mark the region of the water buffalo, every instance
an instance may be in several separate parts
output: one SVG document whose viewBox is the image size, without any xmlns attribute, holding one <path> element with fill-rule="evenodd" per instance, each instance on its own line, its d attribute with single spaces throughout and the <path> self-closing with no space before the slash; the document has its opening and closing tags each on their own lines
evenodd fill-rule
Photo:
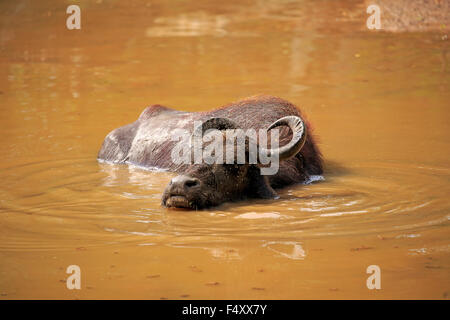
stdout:
<svg viewBox="0 0 450 320">
<path fill-rule="evenodd" d="M 171 180 L 164 192 L 162 199 L 162 206 L 192 209 L 199 209 L 218 205 L 225 202 L 238 200 L 244 198 L 278 198 L 274 188 L 307 181 L 311 175 L 322 175 L 322 161 L 320 152 L 314 140 L 309 123 L 305 121 L 299 110 L 292 104 L 280 98 L 269 96 L 254 96 L 208 112 L 182 112 L 158 105 L 147 107 L 135 122 L 116 129 L 107 135 L 98 154 L 98 159 L 115 163 L 127 163 L 152 168 L 161 168 L 181 174 Z M 174 131 L 180 128 L 186 130 L 191 134 L 197 131 L 201 134 L 211 128 L 221 130 L 233 128 L 269 130 L 277 126 L 280 132 L 279 147 L 264 149 L 269 154 L 273 154 L 279 157 L 279 167 L 275 175 L 262 175 L 261 170 L 263 166 L 259 163 L 251 163 L 247 160 L 243 163 L 205 163 L 197 164 L 175 163 L 171 152 L 177 143 L 173 138 Z M 202 121 L 203 125 L 194 129 L 194 121 Z M 248 140 L 246 140 L 246 153 L 248 149 Z"/>
</svg>

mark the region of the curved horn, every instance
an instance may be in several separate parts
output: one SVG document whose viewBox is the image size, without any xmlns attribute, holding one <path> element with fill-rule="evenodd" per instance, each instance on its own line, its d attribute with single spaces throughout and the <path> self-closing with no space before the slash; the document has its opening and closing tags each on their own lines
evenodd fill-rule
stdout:
<svg viewBox="0 0 450 320">
<path fill-rule="evenodd" d="M 211 118 L 203 122 L 195 128 L 191 136 L 191 148 L 195 145 L 202 145 L 202 139 L 203 135 L 207 130 L 212 129 L 222 130 L 231 129 L 237 129 L 240 127 L 236 123 L 231 120 L 227 118 L 221 118 Z M 197 140 L 197 144 L 194 143 L 195 140 Z"/>
<path fill-rule="evenodd" d="M 297 116 L 287 116 L 277 120 L 268 127 L 267 131 L 279 126 L 284 125 L 288 126 L 292 131 L 293 135 L 291 141 L 287 144 L 283 146 L 276 149 L 266 149 L 262 148 L 262 152 L 264 152 L 269 155 L 276 154 L 278 153 L 278 157 L 280 161 L 288 159 L 296 155 L 302 148 L 306 140 L 306 132 L 304 124 L 301 118 Z"/>
<path fill-rule="evenodd" d="M 210 118 L 194 129 L 193 136 L 203 136 L 204 133 L 209 129 L 225 130 L 228 129 L 236 129 L 240 127 L 237 124 L 231 120 L 227 118 Z"/>
</svg>

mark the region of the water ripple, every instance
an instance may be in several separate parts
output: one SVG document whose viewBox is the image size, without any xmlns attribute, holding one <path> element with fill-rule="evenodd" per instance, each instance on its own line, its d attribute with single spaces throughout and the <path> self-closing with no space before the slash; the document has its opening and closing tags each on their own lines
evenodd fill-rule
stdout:
<svg viewBox="0 0 450 320">
<path fill-rule="evenodd" d="M 75 160 L 41 161 L 20 164 L 0 170 L 0 178 L 5 182 L 1 190 L 0 220 L 2 228 L 0 250 L 46 250 L 67 249 L 90 245 L 103 246 L 113 243 L 180 245 L 194 245 L 248 239 L 268 242 L 267 247 L 274 248 L 273 242 L 281 242 L 290 244 L 310 238 L 368 234 L 401 231 L 416 234 L 419 229 L 428 229 L 449 223 L 448 183 L 450 176 L 448 169 L 414 164 L 388 163 L 350 163 L 348 174 L 333 175 L 330 171 L 325 180 L 304 185 L 291 186 L 279 191 L 280 200 L 251 200 L 233 204 L 228 203 L 216 208 L 199 211 L 179 211 L 162 208 L 159 203 L 162 191 L 173 174 L 165 172 L 153 172 L 130 166 L 106 164 L 99 164 L 93 159 L 75 159 Z"/>
</svg>

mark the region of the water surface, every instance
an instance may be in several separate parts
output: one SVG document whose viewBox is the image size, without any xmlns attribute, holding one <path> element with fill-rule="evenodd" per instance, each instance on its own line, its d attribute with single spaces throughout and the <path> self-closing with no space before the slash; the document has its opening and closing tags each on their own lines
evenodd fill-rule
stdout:
<svg viewBox="0 0 450 320">
<path fill-rule="evenodd" d="M 366 9 L 357 1 L 326 1 L 327 6 L 313 1 L 197 1 L 193 3 L 165 1 L 78 1 L 82 11 L 82 30 L 65 29 L 67 1 L 10 1 L 0 3 L 0 149 L 0 298 L 55 298 L 230 299 L 371 298 L 447 298 L 449 293 L 450 242 L 449 236 L 450 152 L 448 43 L 439 32 L 400 34 L 365 31 L 364 21 L 357 18 Z M 97 163 L 96 156 L 105 135 L 114 128 L 134 121 L 146 106 L 157 103 L 185 111 L 205 111 L 245 97 L 261 93 L 280 96 L 298 105 L 313 123 L 325 161 L 324 180 L 279 190 L 280 200 L 246 201 L 201 211 L 168 210 L 160 206 L 161 193 L 174 174 L 167 172 L 153 172 L 130 166 Z M 74 263 L 82 269 L 82 290 L 66 290 L 66 268 Z M 382 273 L 382 290 L 366 289 L 366 267 L 378 264 Z"/>
</svg>

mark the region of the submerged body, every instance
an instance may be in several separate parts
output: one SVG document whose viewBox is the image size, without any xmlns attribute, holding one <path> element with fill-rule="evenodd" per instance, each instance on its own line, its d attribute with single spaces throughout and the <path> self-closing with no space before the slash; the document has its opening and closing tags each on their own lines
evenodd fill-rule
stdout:
<svg viewBox="0 0 450 320">
<path fill-rule="evenodd" d="M 282 157 L 277 173 L 269 176 L 262 176 L 258 165 L 248 163 L 244 164 L 175 164 L 171 156 L 171 152 L 177 142 L 172 140 L 175 129 L 185 129 L 192 133 L 194 129 L 194 121 L 206 121 L 212 119 L 226 120 L 226 122 L 243 129 L 266 129 L 284 117 L 303 118 L 299 110 L 292 104 L 280 98 L 269 96 L 256 96 L 239 101 L 209 112 L 182 112 L 158 105 L 147 107 L 135 122 L 114 130 L 107 135 L 99 152 L 98 159 L 118 163 L 127 163 L 152 168 L 161 168 L 181 174 L 174 178 L 164 192 L 162 201 L 163 205 L 171 207 L 200 208 L 212 206 L 245 197 L 274 198 L 276 194 L 273 188 L 304 182 L 312 175 L 322 174 L 322 161 L 320 153 L 314 141 L 309 123 L 304 122 L 303 142 L 297 144 L 298 148 L 288 156 Z M 287 127 L 279 135 L 288 141 L 294 136 Z"/>
</svg>

